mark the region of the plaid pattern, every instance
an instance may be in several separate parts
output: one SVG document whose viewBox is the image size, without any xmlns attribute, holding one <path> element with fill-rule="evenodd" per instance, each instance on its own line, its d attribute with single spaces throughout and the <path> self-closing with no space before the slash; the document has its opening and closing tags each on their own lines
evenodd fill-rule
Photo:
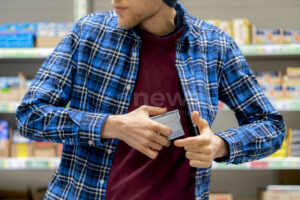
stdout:
<svg viewBox="0 0 300 200">
<path fill-rule="evenodd" d="M 100 135 L 104 122 L 109 115 L 127 113 L 137 74 L 139 63 L 139 48 L 141 44 L 141 39 L 133 29 L 124 30 L 117 25 L 117 14 L 113 11 L 90 14 L 78 21 L 70 32 L 60 43 L 40 68 L 29 90 L 17 110 L 17 123 L 20 133 L 24 136 L 35 140 L 56 142 L 64 144 L 63 153 L 59 167 L 51 179 L 45 199 L 105 199 L 105 193 L 110 170 L 118 139 L 101 139 Z M 285 135 L 285 127 L 282 116 L 275 110 L 264 95 L 246 61 L 239 49 L 232 39 L 219 29 L 201 20 L 189 15 L 185 8 L 178 2 L 175 8 L 184 14 L 184 36 L 177 41 L 176 58 L 176 65 L 190 113 L 195 110 L 212 125 L 217 113 L 219 100 L 225 102 L 236 114 L 240 127 L 217 133 L 228 142 L 230 150 L 230 156 L 216 161 L 236 164 L 266 157 L 279 148 Z M 197 199 L 208 199 L 211 168 L 201 169 L 197 167 L 195 194 Z M 199 134 L 197 127 L 193 124 L 195 132 Z M 70 108 L 65 107 L 70 101 Z"/>
</svg>

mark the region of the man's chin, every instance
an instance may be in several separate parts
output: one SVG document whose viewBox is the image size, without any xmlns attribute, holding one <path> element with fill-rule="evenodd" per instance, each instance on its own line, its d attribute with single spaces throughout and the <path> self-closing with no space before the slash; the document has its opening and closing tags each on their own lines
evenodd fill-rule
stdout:
<svg viewBox="0 0 300 200">
<path fill-rule="evenodd" d="M 130 23 L 122 21 L 119 19 L 118 22 L 119 27 L 123 28 L 124 29 L 129 29 L 134 27 L 138 24 Z"/>
</svg>

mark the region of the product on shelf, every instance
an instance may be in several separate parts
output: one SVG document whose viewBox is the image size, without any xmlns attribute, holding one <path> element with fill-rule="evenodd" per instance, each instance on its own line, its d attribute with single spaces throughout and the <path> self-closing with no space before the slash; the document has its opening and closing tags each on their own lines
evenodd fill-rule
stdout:
<svg viewBox="0 0 300 200">
<path fill-rule="evenodd" d="M 33 156 L 36 157 L 57 157 L 58 153 L 57 144 L 48 142 L 39 142 L 35 141 L 34 143 L 33 150 Z"/>
<path fill-rule="evenodd" d="M 219 28 L 229 35 L 229 36 L 233 37 L 233 33 L 232 22 L 230 21 L 220 21 L 219 24 Z"/>
<path fill-rule="evenodd" d="M 7 157 L 9 157 L 9 122 L 5 120 L 0 120 L 0 158 Z"/>
<path fill-rule="evenodd" d="M 44 47 L 56 47 L 63 37 L 69 32 L 73 25 L 73 23 L 61 23 L 43 22 L 38 23 L 26 23 L 4 24 L 0 24 L 0 48 L 23 48 Z"/>
<path fill-rule="evenodd" d="M 62 40 L 64 36 L 66 36 L 68 32 L 69 32 L 73 25 L 73 23 L 38 23 L 37 28 L 38 32 L 37 30 L 36 46 L 39 47 L 56 47 L 61 40 Z"/>
<path fill-rule="evenodd" d="M 226 193 L 212 193 L 210 194 L 209 195 L 209 200 L 232 200 L 233 198 L 232 194 Z"/>
<path fill-rule="evenodd" d="M 283 36 L 282 43 L 285 44 L 300 44 L 300 30 L 296 30 L 284 29 L 283 32 Z"/>
<path fill-rule="evenodd" d="M 283 83 L 284 97 L 287 99 L 300 99 L 300 72 L 299 68 L 288 67 L 287 70 L 287 76 L 286 74 L 283 78 Z"/>
<path fill-rule="evenodd" d="M 264 191 L 262 196 L 262 200 L 299 200 L 300 198 L 300 186 L 296 185 L 268 185 L 266 191 Z"/>
<path fill-rule="evenodd" d="M 22 74 L 21 72 L 18 76 L 8 77 L 0 77 L 0 102 L 20 102 L 24 96 L 28 89 L 32 81 L 33 80 L 25 80 L 25 78 Z M 9 111 L 13 108 L 7 108 L 7 111 Z M 1 108 L 1 110 L 5 109 L 6 108 Z"/>
<path fill-rule="evenodd" d="M 282 43 L 283 35 L 282 29 L 256 29 L 253 25 L 252 36 L 252 43 L 255 44 L 280 44 Z"/>
<path fill-rule="evenodd" d="M 12 134 L 11 152 L 11 157 L 19 157 L 23 158 L 32 157 L 33 155 L 33 144 L 31 140 L 23 137 L 24 136 L 21 136 L 17 130 L 14 130 Z"/>
<path fill-rule="evenodd" d="M 267 98 L 268 98 L 271 100 L 282 99 L 283 97 L 282 77 L 282 75 L 280 71 L 275 71 L 273 72 L 257 72 L 255 73 L 256 79 L 258 82 Z"/>
<path fill-rule="evenodd" d="M 242 45 L 247 44 L 251 44 L 251 25 L 249 20 L 247 19 L 235 19 L 232 21 L 233 31 L 233 38 L 236 42 L 237 44 Z"/>
<path fill-rule="evenodd" d="M 290 146 L 291 156 L 294 157 L 299 157 L 300 155 L 300 130 L 295 130 L 289 129 L 289 134 L 291 135 L 291 139 L 290 143 L 291 142 Z"/>
<path fill-rule="evenodd" d="M 34 47 L 34 40 L 36 29 L 36 24 L 34 23 L 17 23 L 15 24 L 0 24 L 0 48 L 30 48 Z"/>
<path fill-rule="evenodd" d="M 248 19 L 234 19 L 231 21 L 224 21 L 216 19 L 210 19 L 205 21 L 218 27 L 232 37 L 239 45 L 250 44 L 300 44 L 300 30 L 287 29 L 283 29 L 279 28 L 273 29 L 258 28 L 254 25 L 252 25 Z"/>
</svg>

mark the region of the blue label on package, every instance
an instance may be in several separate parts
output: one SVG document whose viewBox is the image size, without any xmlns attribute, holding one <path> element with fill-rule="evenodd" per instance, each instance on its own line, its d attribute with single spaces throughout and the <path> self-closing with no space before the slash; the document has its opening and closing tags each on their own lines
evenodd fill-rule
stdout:
<svg viewBox="0 0 300 200">
<path fill-rule="evenodd" d="M 9 122 L 4 120 L 0 120 L 0 140 L 7 140 L 9 137 Z"/>
<path fill-rule="evenodd" d="M 151 119 L 166 126 L 167 126 L 172 129 L 172 135 L 168 136 L 168 139 L 171 140 L 175 139 L 179 137 L 184 136 L 184 132 L 181 124 L 179 110 L 177 109 L 163 114 L 150 117 Z"/>
</svg>

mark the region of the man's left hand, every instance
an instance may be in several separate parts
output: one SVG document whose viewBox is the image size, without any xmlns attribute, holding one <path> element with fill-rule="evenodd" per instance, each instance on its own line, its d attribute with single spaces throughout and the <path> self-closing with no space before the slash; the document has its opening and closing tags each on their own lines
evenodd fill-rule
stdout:
<svg viewBox="0 0 300 200">
<path fill-rule="evenodd" d="M 183 147 L 186 151 L 186 156 L 190 161 L 190 167 L 209 168 L 212 163 L 214 159 L 223 157 L 228 155 L 229 151 L 225 140 L 218 136 L 213 133 L 207 121 L 199 117 L 199 113 L 197 111 L 193 111 L 191 118 L 192 120 L 197 126 L 200 134 L 198 136 L 190 137 L 183 139 L 175 140 L 174 145 L 178 147 Z"/>
</svg>

